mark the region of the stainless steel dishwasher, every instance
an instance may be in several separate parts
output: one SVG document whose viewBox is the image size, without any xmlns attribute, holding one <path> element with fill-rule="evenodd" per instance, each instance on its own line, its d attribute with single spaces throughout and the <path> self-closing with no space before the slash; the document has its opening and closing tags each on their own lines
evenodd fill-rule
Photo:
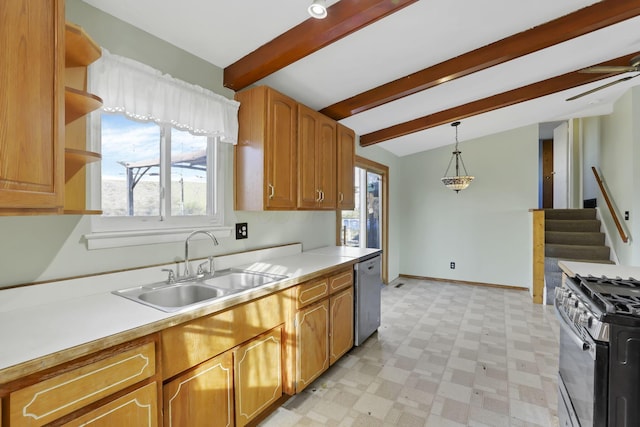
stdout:
<svg viewBox="0 0 640 427">
<path fill-rule="evenodd" d="M 377 330 L 380 325 L 381 311 L 381 291 L 382 287 L 381 272 L 381 255 L 378 253 L 361 259 L 354 267 L 355 287 L 354 309 L 355 320 L 354 324 L 355 330 L 355 335 L 354 344 L 357 346 L 361 345 L 365 340 Z"/>
</svg>

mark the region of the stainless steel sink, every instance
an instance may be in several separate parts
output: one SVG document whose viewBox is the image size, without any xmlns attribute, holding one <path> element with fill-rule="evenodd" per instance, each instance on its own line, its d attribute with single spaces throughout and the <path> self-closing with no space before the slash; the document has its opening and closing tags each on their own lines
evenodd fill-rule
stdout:
<svg viewBox="0 0 640 427">
<path fill-rule="evenodd" d="M 247 289 L 255 288 L 287 278 L 286 276 L 255 272 L 243 270 L 236 270 L 232 269 L 218 272 L 212 277 L 200 279 L 198 282 L 215 287 L 233 291 L 241 291 Z"/>
<path fill-rule="evenodd" d="M 204 276 L 189 278 L 172 284 L 160 283 L 114 291 L 113 293 L 139 303 L 167 312 L 174 312 L 193 308 L 204 305 L 218 299 L 239 293 L 246 290 L 255 288 L 287 278 L 287 276 L 274 275 L 240 270 L 224 270 L 216 273 L 212 276 Z"/>
</svg>

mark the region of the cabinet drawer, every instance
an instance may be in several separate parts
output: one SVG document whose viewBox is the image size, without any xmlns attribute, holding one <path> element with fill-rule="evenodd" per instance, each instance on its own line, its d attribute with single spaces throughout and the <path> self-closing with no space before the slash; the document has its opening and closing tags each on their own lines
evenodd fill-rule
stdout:
<svg viewBox="0 0 640 427">
<path fill-rule="evenodd" d="M 10 423 L 11 427 L 24 426 L 39 426 L 43 425 L 134 384 L 155 374 L 155 344 L 152 342 L 117 354 L 59 375 L 11 393 L 9 397 L 10 414 Z"/>
<path fill-rule="evenodd" d="M 296 290 L 296 294 L 297 308 L 299 309 L 312 303 L 320 300 L 328 296 L 329 294 L 328 280 L 326 278 L 319 280 L 315 280 L 299 285 Z"/>
<path fill-rule="evenodd" d="M 154 382 L 149 384 L 119 398 L 102 406 L 68 423 L 63 424 L 64 427 L 77 427 L 89 425 L 93 427 L 131 426 L 144 427 L 158 427 L 157 389 L 158 385 Z"/>
<path fill-rule="evenodd" d="M 353 269 L 349 269 L 344 271 L 330 277 L 329 280 L 329 285 L 330 293 L 332 294 L 339 290 L 347 288 L 353 285 Z"/>
</svg>

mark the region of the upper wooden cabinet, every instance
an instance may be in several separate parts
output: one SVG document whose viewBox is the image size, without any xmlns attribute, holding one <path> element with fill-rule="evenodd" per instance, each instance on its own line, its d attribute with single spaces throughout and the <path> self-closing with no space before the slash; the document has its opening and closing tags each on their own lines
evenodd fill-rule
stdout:
<svg viewBox="0 0 640 427">
<path fill-rule="evenodd" d="M 292 210 L 296 208 L 297 133 L 297 102 L 265 86 L 261 86 L 237 93 L 235 97 L 241 104 L 239 111 L 239 141 L 235 147 L 234 168 L 235 181 L 234 192 L 234 206 L 236 210 Z"/>
<path fill-rule="evenodd" d="M 236 210 L 293 210 L 297 209 L 332 210 L 342 206 L 346 209 L 353 209 L 353 173 L 355 154 L 355 133 L 331 119 L 266 86 L 260 86 L 237 93 L 235 98 L 241 103 L 239 114 L 239 141 L 235 148 L 235 168 L 234 205 Z M 340 198 L 344 203 L 338 204 Z"/>
<path fill-rule="evenodd" d="M 8 215 L 42 213 L 60 213 L 63 205 L 64 165 L 63 149 L 64 137 L 64 27 L 64 0 L 13 0 L 0 2 L 0 64 L 0 142 L 0 215 Z"/>
<path fill-rule="evenodd" d="M 337 123 L 324 115 L 303 105 L 298 105 L 298 200 L 297 207 L 303 209 L 336 209 L 336 129 Z"/>
<path fill-rule="evenodd" d="M 351 129 L 339 123 L 337 125 L 337 208 L 341 210 L 351 210 L 355 209 L 355 195 L 354 180 L 355 158 L 355 132 Z"/>
</svg>

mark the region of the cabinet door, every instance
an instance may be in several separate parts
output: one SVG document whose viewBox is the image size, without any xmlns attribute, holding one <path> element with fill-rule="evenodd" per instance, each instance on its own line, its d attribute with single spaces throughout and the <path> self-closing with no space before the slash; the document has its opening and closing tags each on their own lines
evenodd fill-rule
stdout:
<svg viewBox="0 0 640 427">
<path fill-rule="evenodd" d="M 349 128 L 339 123 L 337 125 L 337 197 L 338 209 L 345 210 L 351 210 L 355 209 L 355 195 L 354 180 L 355 158 L 355 132 Z"/>
<path fill-rule="evenodd" d="M 100 407 L 68 423 L 62 425 L 66 427 L 78 427 L 82 426 L 101 427 L 126 426 L 156 427 L 158 423 L 157 389 L 158 385 L 155 383 L 151 383 Z"/>
<path fill-rule="evenodd" d="M 238 347 L 234 352 L 236 426 L 244 426 L 281 397 L 282 393 L 282 326 L 273 330 Z"/>
<path fill-rule="evenodd" d="M 197 427 L 201 426 L 214 427 L 233 426 L 233 371 L 232 352 L 230 351 L 203 363 L 196 368 L 181 375 L 166 384 L 163 389 L 164 413 L 164 427 L 178 427 L 182 426 Z"/>
<path fill-rule="evenodd" d="M 330 365 L 334 364 L 337 360 L 353 347 L 354 337 L 354 301 L 353 286 L 330 297 Z"/>
<path fill-rule="evenodd" d="M 316 163 L 319 155 L 318 151 L 318 113 L 303 105 L 299 105 L 298 110 L 298 152 L 299 156 L 298 163 L 298 207 L 312 209 L 316 208 L 321 197 L 319 183 L 317 182 Z"/>
<path fill-rule="evenodd" d="M 60 213 L 63 203 L 64 169 L 63 147 L 64 137 L 64 95 L 63 90 L 64 54 L 64 0 L 12 0 L 0 2 L 0 83 L 0 200 L 0 214 L 20 213 L 24 210 L 40 210 L 44 213 Z"/>
<path fill-rule="evenodd" d="M 296 203 L 296 193 L 297 141 L 296 127 L 297 115 L 297 104 L 291 99 L 270 89 L 267 92 L 267 132 L 265 148 L 265 199 L 264 203 L 267 208 L 284 209 L 295 209 Z"/>
<path fill-rule="evenodd" d="M 329 300 L 325 299 L 324 301 L 310 306 L 297 312 L 296 319 L 296 339 L 297 343 L 296 360 L 296 392 L 300 392 L 321 374 L 329 367 L 329 342 L 328 338 L 329 328 Z"/>
<path fill-rule="evenodd" d="M 336 152 L 336 122 L 325 116 L 318 113 L 319 117 L 318 124 L 318 129 L 316 165 L 316 177 L 321 194 L 321 199 L 318 207 L 324 209 L 336 209 L 336 184 L 337 178 L 336 163 L 337 159 Z"/>
</svg>

